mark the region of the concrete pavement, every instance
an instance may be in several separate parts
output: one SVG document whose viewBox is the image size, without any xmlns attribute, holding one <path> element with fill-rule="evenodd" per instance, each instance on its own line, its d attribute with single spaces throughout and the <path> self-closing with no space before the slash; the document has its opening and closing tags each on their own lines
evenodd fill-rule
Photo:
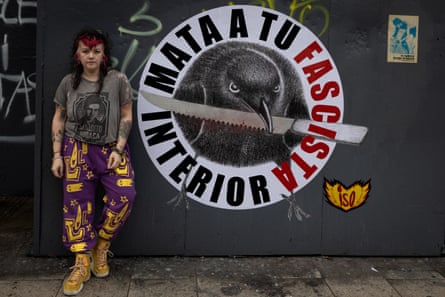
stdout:
<svg viewBox="0 0 445 297">
<path fill-rule="evenodd" d="M 111 274 L 107 279 L 91 278 L 78 296 L 91 297 L 140 297 L 144 296 L 157 297 L 222 297 L 226 296 L 247 297 L 316 297 L 445 297 L 445 257 L 326 257 L 322 256 L 286 257 L 117 257 L 110 260 Z M 32 227 L 32 197 L 14 197 L 14 200 L 6 197 L 0 197 L 0 297 L 64 296 L 61 289 L 63 280 L 69 271 L 73 258 L 59 257 L 32 257 L 27 254 L 31 251 Z"/>
</svg>

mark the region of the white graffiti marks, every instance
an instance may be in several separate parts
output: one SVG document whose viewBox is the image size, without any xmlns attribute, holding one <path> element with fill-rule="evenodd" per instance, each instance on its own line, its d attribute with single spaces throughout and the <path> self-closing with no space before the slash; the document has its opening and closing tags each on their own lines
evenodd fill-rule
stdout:
<svg viewBox="0 0 445 297">
<path fill-rule="evenodd" d="M 19 75 L 9 75 L 0 73 L 0 111 L 4 110 L 3 119 L 7 119 L 10 114 L 12 105 L 17 96 L 18 97 L 23 96 L 25 101 L 26 113 L 25 117 L 23 119 L 24 123 L 34 122 L 35 116 L 32 112 L 30 103 L 30 92 L 36 87 L 35 82 L 31 79 L 35 74 L 31 74 L 30 76 L 26 77 L 24 71 Z M 3 86 L 4 82 L 16 84 L 13 92 L 8 103 L 5 105 L 6 101 L 3 95 Z"/>
<path fill-rule="evenodd" d="M 31 23 L 35 24 L 37 22 L 36 17 L 36 13 L 37 1 L 29 1 L 17 0 L 13 1 L 9 0 L 0 0 L 1 11 L 0 12 L 0 18 L 4 23 L 8 25 L 15 24 L 24 24 Z"/>
<path fill-rule="evenodd" d="M 0 143 L 11 142 L 34 142 L 35 111 L 35 59 L 36 49 L 35 44 L 37 1 L 13 0 L 0 0 L 0 28 L 2 33 L 0 36 Z"/>
</svg>

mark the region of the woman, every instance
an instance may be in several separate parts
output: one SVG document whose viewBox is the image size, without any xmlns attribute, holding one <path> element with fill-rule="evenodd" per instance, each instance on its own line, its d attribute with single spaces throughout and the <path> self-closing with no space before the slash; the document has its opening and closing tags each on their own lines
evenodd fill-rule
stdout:
<svg viewBox="0 0 445 297">
<path fill-rule="evenodd" d="M 65 76 L 59 84 L 54 98 L 55 108 L 52 124 L 53 157 L 51 170 L 55 177 L 63 178 L 64 201 L 63 210 L 63 244 L 77 256 L 70 275 L 65 280 L 63 285 L 64 295 L 75 295 L 81 291 L 84 283 L 90 278 L 90 271 L 97 277 L 106 277 L 109 273 L 107 258 L 111 241 L 115 239 L 129 215 L 131 211 L 135 195 L 134 178 L 127 141 L 132 124 L 132 91 L 127 76 L 115 70 L 110 70 L 110 50 L 107 36 L 102 32 L 92 29 L 85 29 L 78 33 L 73 43 L 72 52 L 72 73 Z M 99 182 L 105 190 L 104 205 L 101 217 L 95 222 L 94 215 L 95 189 Z"/>
</svg>

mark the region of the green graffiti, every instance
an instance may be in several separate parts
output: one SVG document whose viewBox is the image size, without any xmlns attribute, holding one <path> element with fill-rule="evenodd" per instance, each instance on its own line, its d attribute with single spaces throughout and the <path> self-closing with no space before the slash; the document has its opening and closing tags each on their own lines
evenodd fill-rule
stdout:
<svg viewBox="0 0 445 297">
<path fill-rule="evenodd" d="M 154 24 L 155 28 L 151 30 L 145 31 L 137 31 L 125 28 L 126 27 L 121 26 L 117 27 L 119 32 L 131 35 L 138 36 L 150 36 L 154 35 L 158 33 L 162 30 L 162 25 L 161 21 L 157 18 L 153 16 L 144 14 L 145 13 L 149 10 L 149 2 L 145 2 L 147 3 L 144 3 L 143 7 L 132 16 L 129 18 L 130 23 L 134 23 L 138 21 L 147 21 Z"/>
<path fill-rule="evenodd" d="M 323 5 L 315 3 L 320 1 L 316 0 L 293 0 L 289 6 L 289 11 L 288 15 L 294 19 L 298 12 L 298 16 L 297 20 L 303 25 L 308 18 L 310 14 L 316 12 L 321 13 L 323 17 L 324 21 L 323 26 L 321 30 L 318 34 L 318 38 L 319 37 L 326 33 L 329 26 L 330 18 L 330 14 L 328 9 Z M 276 9 L 275 0 L 253 0 L 248 3 L 254 5 L 256 5 L 272 9 Z M 228 5 L 232 5 L 234 1 L 230 1 Z"/>
<path fill-rule="evenodd" d="M 128 65 L 133 58 L 135 54 L 139 44 L 139 42 L 137 39 L 133 39 L 129 47 L 122 63 L 120 71 L 125 73 L 127 69 Z"/>
<path fill-rule="evenodd" d="M 302 1 L 298 0 L 293 0 L 290 6 L 290 12 L 289 16 L 294 17 L 295 12 L 299 9 L 301 9 L 298 17 L 298 21 L 303 24 L 305 23 L 305 19 L 308 18 L 309 14 L 316 11 L 321 12 L 324 18 L 324 23 L 322 28 L 318 35 L 319 37 L 323 35 L 327 30 L 329 25 L 330 19 L 330 15 L 328 10 L 325 6 L 318 4 L 312 4 L 313 2 L 317 2 L 317 0 L 304 0 Z"/>
<path fill-rule="evenodd" d="M 149 30 L 145 31 L 139 31 L 133 30 L 123 26 L 119 26 L 117 30 L 118 30 L 120 34 L 126 34 L 131 36 L 140 37 L 147 37 L 152 36 L 161 32 L 162 28 L 162 24 L 160 20 L 153 16 L 146 14 L 149 10 L 149 0 L 143 4 L 143 6 L 136 13 L 129 18 L 129 22 L 133 24 L 137 22 L 142 21 L 148 22 L 154 25 L 154 29 Z M 140 41 L 135 37 L 131 42 L 120 66 L 120 71 L 126 74 L 131 83 L 135 78 L 142 70 L 144 66 L 154 51 L 155 45 L 151 46 L 150 50 L 147 54 L 132 73 L 127 73 L 129 64 L 132 62 L 136 55 L 136 52 L 139 47 Z M 112 61 L 113 67 L 119 66 L 119 61 L 116 57 L 112 57 Z M 137 91 L 137 90 L 133 88 L 133 93 L 137 99 Z"/>
</svg>

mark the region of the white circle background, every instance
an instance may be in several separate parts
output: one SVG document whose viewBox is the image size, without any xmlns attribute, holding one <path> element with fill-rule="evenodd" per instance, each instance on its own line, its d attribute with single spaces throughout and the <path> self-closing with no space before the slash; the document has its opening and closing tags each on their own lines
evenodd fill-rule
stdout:
<svg viewBox="0 0 445 297">
<path fill-rule="evenodd" d="M 340 78 L 334 62 L 325 47 L 313 33 L 297 21 L 277 11 L 256 6 L 244 5 L 234 5 L 221 7 L 206 11 L 189 18 L 176 27 L 162 40 L 153 53 L 146 65 L 140 81 L 140 89 L 149 92 L 169 97 L 173 95 L 143 84 L 149 73 L 149 66 L 154 63 L 173 69 L 175 68 L 160 51 L 163 45 L 168 42 L 187 53 L 194 54 L 185 41 L 177 37 L 174 33 L 187 24 L 191 26 L 190 32 L 202 48 L 201 52 L 194 56 L 180 72 L 175 87 L 180 83 L 188 68 L 201 53 L 216 45 L 229 40 L 229 35 L 231 13 L 233 9 L 242 9 L 247 23 L 248 38 L 233 39 L 229 41 L 237 41 L 252 42 L 272 49 L 279 53 L 293 65 L 300 78 L 307 106 L 309 111 L 317 104 L 330 105 L 336 106 L 341 112 L 340 122 L 342 122 L 343 114 L 343 92 Z M 267 206 L 283 200 L 283 195 L 287 196 L 291 195 L 270 170 L 280 165 L 272 162 L 246 167 L 234 167 L 220 164 L 198 156 L 196 159 L 198 163 L 191 171 L 188 181 L 192 178 L 197 168 L 201 165 L 211 170 L 214 175 L 208 189 L 202 197 L 195 197 L 193 193 L 187 193 L 188 197 L 200 203 L 213 207 L 236 210 L 249 209 Z M 140 114 L 161 111 L 163 110 L 151 104 L 139 94 L 137 108 L 139 130 L 147 153 L 161 174 L 169 181 L 171 185 L 180 190 L 182 186 L 171 179 L 169 175 L 174 168 L 183 160 L 184 156 L 177 156 L 161 165 L 155 160 L 160 156 L 172 148 L 174 140 L 179 140 L 190 156 L 195 157 L 195 152 L 183 135 L 181 130 L 173 120 L 175 129 L 178 138 L 152 147 L 148 145 L 144 131 L 172 120 L 141 121 Z M 327 98 L 319 102 L 314 101 L 310 95 L 310 86 L 302 69 L 303 67 L 327 59 L 332 63 L 333 69 L 313 83 L 322 84 L 331 81 L 337 82 L 340 88 L 340 94 L 334 98 Z M 310 165 L 316 165 L 318 169 L 309 179 L 304 178 L 304 172 L 295 163 L 291 162 L 292 172 L 297 181 L 298 185 L 294 192 L 299 191 L 315 177 L 328 161 L 335 148 L 335 142 L 318 140 L 325 143 L 329 148 L 329 154 L 321 160 L 316 158 L 315 154 L 309 154 L 303 151 L 299 145 L 293 148 L 292 152 L 296 152 L 300 156 Z M 270 202 L 255 205 L 250 197 L 249 176 L 262 175 L 266 178 L 270 196 Z M 282 50 L 275 46 L 274 40 L 282 24 L 288 19 L 301 28 L 290 48 Z M 218 42 L 206 47 L 202 40 L 198 19 L 205 15 L 209 15 L 223 37 L 223 41 Z M 233 206 L 228 203 L 225 195 L 226 191 L 227 180 L 235 176 L 242 177 L 245 182 L 245 194 L 242 204 L 238 206 Z M 269 38 L 266 42 L 258 40 L 264 19 L 261 15 L 264 10 L 278 16 L 278 20 L 274 21 L 270 31 Z M 307 59 L 298 65 L 293 58 L 315 40 L 322 48 L 321 53 L 314 53 L 314 59 Z M 211 190 L 217 174 L 226 175 L 225 182 L 221 191 L 222 195 L 216 203 L 210 201 Z"/>
</svg>

